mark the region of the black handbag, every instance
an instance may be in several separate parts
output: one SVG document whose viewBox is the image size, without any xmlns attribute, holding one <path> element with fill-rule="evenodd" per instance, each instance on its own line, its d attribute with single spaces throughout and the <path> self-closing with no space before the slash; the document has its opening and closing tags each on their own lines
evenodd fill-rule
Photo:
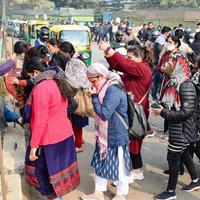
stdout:
<svg viewBox="0 0 200 200">
<path fill-rule="evenodd" d="M 143 140 L 144 138 L 147 134 L 147 120 L 142 106 L 141 105 L 141 104 L 149 92 L 151 90 L 149 89 L 142 99 L 141 99 L 139 103 L 137 103 L 134 101 L 134 97 L 132 93 L 128 92 L 127 93 L 127 100 L 128 108 L 127 112 L 128 116 L 128 125 L 125 121 L 121 115 L 116 111 L 115 111 L 120 120 L 125 127 L 128 131 L 130 140 L 136 139 Z"/>
</svg>

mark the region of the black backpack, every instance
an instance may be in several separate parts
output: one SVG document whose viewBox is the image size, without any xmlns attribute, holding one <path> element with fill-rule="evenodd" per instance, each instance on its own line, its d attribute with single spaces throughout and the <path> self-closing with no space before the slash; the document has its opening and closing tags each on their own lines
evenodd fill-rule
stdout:
<svg viewBox="0 0 200 200">
<path fill-rule="evenodd" d="M 146 94 L 144 96 L 139 103 L 136 103 L 134 100 L 134 95 L 130 92 L 126 92 L 127 96 L 128 112 L 127 110 L 128 118 L 128 123 L 130 124 L 127 124 L 121 115 L 117 112 L 116 113 L 121 121 L 128 131 L 130 140 L 136 139 L 143 140 L 147 133 L 147 120 L 142 106 L 141 105 L 141 104 L 149 92 L 149 89 Z"/>
</svg>

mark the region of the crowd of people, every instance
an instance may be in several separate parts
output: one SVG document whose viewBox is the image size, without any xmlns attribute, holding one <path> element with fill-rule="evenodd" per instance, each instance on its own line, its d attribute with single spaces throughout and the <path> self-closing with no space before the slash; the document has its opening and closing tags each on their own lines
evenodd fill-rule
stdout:
<svg viewBox="0 0 200 200">
<path fill-rule="evenodd" d="M 195 167 L 193 159 L 194 152 L 200 159 L 200 140 L 199 136 L 200 112 L 200 26 L 198 23 L 195 35 L 191 38 L 181 25 L 172 29 L 166 26 L 155 28 L 153 23 L 144 24 L 143 28 L 135 35 L 132 30 L 132 26 L 122 21 L 117 28 L 113 28 L 111 23 L 106 24 L 106 28 L 100 24 L 95 38 L 104 54 L 109 65 L 109 69 L 100 63 L 93 63 L 88 69 L 82 57 L 69 41 L 61 42 L 55 39 L 48 39 L 48 34 L 41 34 L 42 43 L 38 42 L 33 48 L 24 41 L 17 41 L 14 46 L 14 52 L 10 59 L 0 66 L 0 76 L 16 68 L 16 60 L 20 59 L 24 62 L 20 77 L 12 77 L 13 86 L 18 86 L 21 90 L 22 100 L 20 110 L 21 118 L 13 113 L 0 100 L 1 115 L 0 122 L 6 126 L 6 122 L 13 121 L 26 126 L 27 148 L 25 158 L 25 170 L 27 181 L 49 199 L 61 199 L 66 194 L 78 186 L 80 182 L 80 177 L 77 159 L 77 153 L 83 152 L 83 128 L 89 124 L 88 117 L 76 114 L 77 105 L 76 96 L 72 82 L 76 83 L 76 89 L 89 89 L 94 110 L 95 135 L 96 141 L 91 165 L 94 169 L 95 177 L 95 193 L 79 197 L 84 200 L 104 200 L 104 193 L 107 189 L 108 180 L 111 180 L 116 187 L 116 194 L 113 200 L 125 200 L 129 190 L 129 185 L 136 180 L 144 180 L 142 156 L 141 152 L 143 140 L 136 138 L 129 138 L 128 130 L 121 121 L 119 115 L 128 124 L 128 108 L 126 92 L 131 92 L 134 96 L 134 101 L 142 105 L 147 121 L 150 114 L 164 118 L 164 133 L 168 139 L 168 150 L 167 155 L 168 169 L 163 172 L 169 174 L 168 185 L 165 191 L 155 196 L 154 200 L 169 200 L 176 199 L 176 187 L 179 174 L 184 174 L 184 165 L 187 169 L 191 178 L 191 183 L 182 188 L 186 191 L 193 191 L 200 188 L 200 179 Z M 148 123 L 147 137 L 154 135 Z M 103 41 L 110 39 L 110 43 Z M 70 85 L 69 80 L 73 80 Z"/>
</svg>

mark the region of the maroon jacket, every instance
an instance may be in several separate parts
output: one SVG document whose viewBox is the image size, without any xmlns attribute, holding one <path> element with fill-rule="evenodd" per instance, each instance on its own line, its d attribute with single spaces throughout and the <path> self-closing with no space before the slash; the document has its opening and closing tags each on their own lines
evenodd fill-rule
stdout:
<svg viewBox="0 0 200 200">
<path fill-rule="evenodd" d="M 120 54 L 121 53 L 116 52 L 113 56 L 107 59 L 108 63 L 110 64 L 111 68 L 124 73 L 123 77 L 122 75 L 122 80 L 124 84 L 125 88 L 128 92 L 132 92 L 134 96 L 136 102 L 139 102 L 144 96 L 151 86 L 152 80 L 152 74 L 150 65 L 145 61 L 141 63 L 137 63 L 127 58 Z M 144 111 L 147 117 L 148 117 L 149 111 L 148 113 L 149 106 L 149 102 L 148 98 L 149 96 L 148 94 L 144 100 L 143 99 L 142 105 L 144 109 Z"/>
<path fill-rule="evenodd" d="M 124 84 L 126 90 L 134 95 L 135 101 L 138 102 L 142 99 L 151 86 L 152 80 L 152 74 L 150 65 L 146 61 L 139 63 L 133 61 L 127 58 L 120 54 L 120 53 L 116 52 L 113 56 L 107 59 L 107 60 L 111 67 L 112 68 L 125 74 L 122 76 L 122 80 Z M 142 144 L 142 140 L 132 140 L 129 145 L 131 153 L 136 155 L 140 152 Z M 149 101 L 148 99 L 149 95 L 147 95 L 143 101 L 142 104 L 145 113 L 147 118 L 148 118 L 149 112 Z"/>
</svg>

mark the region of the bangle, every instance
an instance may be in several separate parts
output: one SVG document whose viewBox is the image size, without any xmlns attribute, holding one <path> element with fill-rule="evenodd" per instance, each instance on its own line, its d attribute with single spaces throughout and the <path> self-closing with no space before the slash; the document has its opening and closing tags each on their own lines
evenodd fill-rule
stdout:
<svg viewBox="0 0 200 200">
<path fill-rule="evenodd" d="M 109 50 L 111 50 L 111 47 L 107 47 L 107 49 L 103 52 L 106 54 L 108 54 Z"/>
</svg>

